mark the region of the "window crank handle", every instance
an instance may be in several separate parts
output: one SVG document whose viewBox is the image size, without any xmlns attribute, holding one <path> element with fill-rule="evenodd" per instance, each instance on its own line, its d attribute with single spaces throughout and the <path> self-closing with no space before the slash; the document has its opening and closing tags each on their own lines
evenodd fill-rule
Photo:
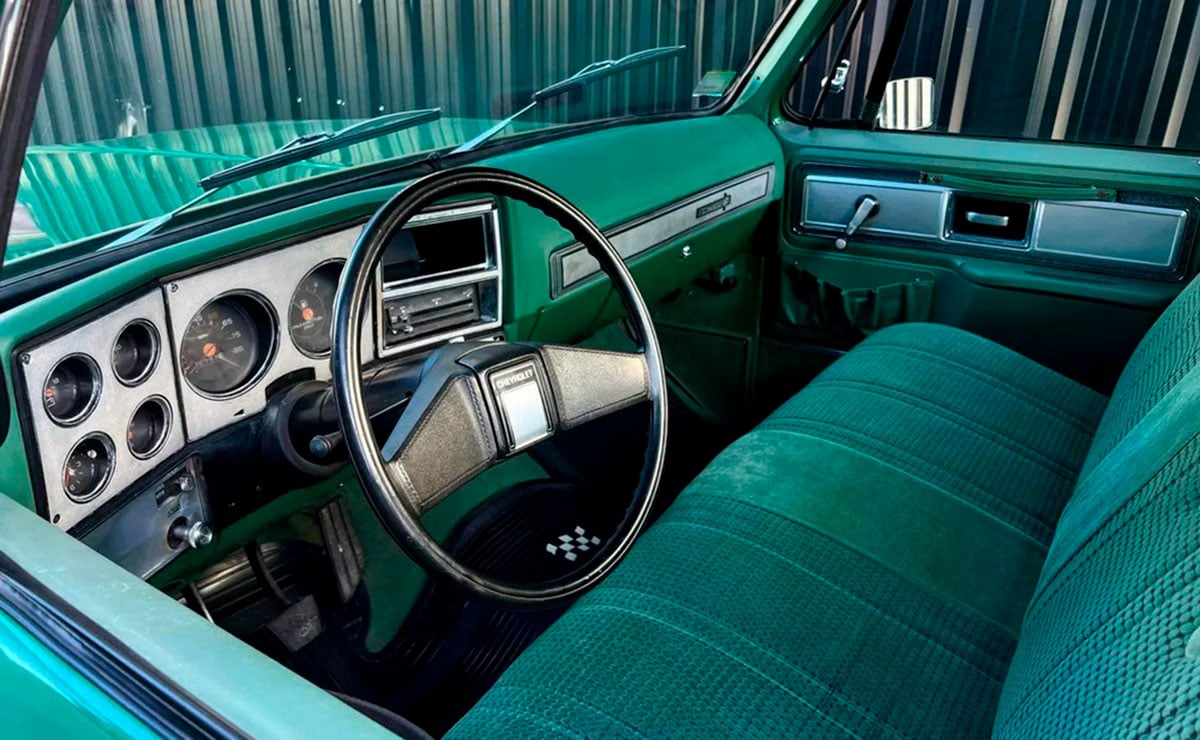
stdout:
<svg viewBox="0 0 1200 740">
<path fill-rule="evenodd" d="M 842 250 L 847 249 L 848 241 L 869 218 L 875 214 L 879 207 L 879 201 L 873 196 L 864 196 L 859 202 L 857 209 L 847 225 L 843 235 L 836 240 L 835 245 L 837 249 Z"/>
</svg>

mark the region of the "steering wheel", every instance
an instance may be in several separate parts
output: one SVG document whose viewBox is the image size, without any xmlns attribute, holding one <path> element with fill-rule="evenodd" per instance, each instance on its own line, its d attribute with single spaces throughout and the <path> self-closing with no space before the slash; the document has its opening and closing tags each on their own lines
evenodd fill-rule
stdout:
<svg viewBox="0 0 1200 740">
<path fill-rule="evenodd" d="M 335 301 L 332 358 L 333 383 L 345 443 L 371 505 L 393 539 L 432 576 L 447 581 L 472 596 L 516 606 L 549 605 L 572 599 L 604 578 L 626 554 L 648 519 L 662 472 L 667 430 L 666 385 L 660 350 L 649 311 L 627 267 L 599 228 L 566 199 L 531 179 L 503 170 L 475 167 L 440 171 L 411 183 L 383 205 L 364 228 L 344 267 Z M 359 337 L 368 297 L 374 295 L 375 270 L 386 245 L 418 212 L 442 200 L 463 194 L 489 194 L 527 203 L 555 220 L 586 248 L 610 279 L 626 308 L 639 351 L 611 352 L 529 342 L 458 342 L 441 347 L 425 362 L 420 379 L 397 424 L 380 448 L 372 429 L 361 383 L 362 359 Z M 520 585 L 497 581 L 453 558 L 423 527 L 420 516 L 462 485 L 497 464 L 554 435 L 643 401 L 651 403 L 650 426 L 639 482 L 618 529 L 583 568 L 548 584 Z"/>
</svg>

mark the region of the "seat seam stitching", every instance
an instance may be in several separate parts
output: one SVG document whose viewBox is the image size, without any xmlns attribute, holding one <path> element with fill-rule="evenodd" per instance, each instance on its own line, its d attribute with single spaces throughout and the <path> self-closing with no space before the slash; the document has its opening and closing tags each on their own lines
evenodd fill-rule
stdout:
<svg viewBox="0 0 1200 740">
<path fill-rule="evenodd" d="M 1186 448 L 1200 438 L 1200 432 L 1190 438 L 1155 470 L 1144 477 L 1136 490 L 1102 522 L 1098 524 L 1093 533 L 1083 541 L 1043 586 L 1030 604 L 1029 613 L 1041 610 L 1043 604 L 1055 597 L 1063 587 L 1063 582 L 1076 572 L 1081 565 L 1075 563 L 1075 557 L 1094 544 L 1098 548 L 1115 537 L 1150 504 L 1141 495 L 1154 479 L 1164 472 L 1172 463 L 1181 456 Z M 1172 484 L 1188 473 L 1200 466 L 1200 459 L 1189 463 L 1178 473 L 1171 477 Z M 1112 528 L 1107 525 L 1117 520 L 1124 512 L 1125 518 Z"/>
<path fill-rule="evenodd" d="M 608 592 L 619 591 L 651 598 L 666 605 L 696 616 L 712 625 L 721 629 L 768 656 L 821 689 L 829 697 L 840 701 L 843 706 L 856 712 L 864 718 L 873 720 L 898 735 L 903 736 L 900 730 L 866 706 L 854 701 L 848 696 L 836 690 L 817 676 L 727 624 L 688 606 L 644 590 L 621 586 L 614 586 L 604 590 Z"/>
<path fill-rule="evenodd" d="M 945 408 L 932 399 L 897 387 L 847 379 L 827 379 L 812 382 L 809 387 L 818 385 L 848 388 L 898 401 L 923 410 L 951 422 L 1016 455 L 1032 462 L 1070 483 L 1074 482 L 1077 474 L 1066 462 L 1055 459 L 997 429 L 973 420 L 964 414 Z"/>
<path fill-rule="evenodd" d="M 617 724 L 626 728 L 637 736 L 648 740 L 649 736 L 635 726 L 606 710 L 571 693 L 566 692 L 558 688 L 544 685 L 528 686 L 515 683 L 510 683 L 494 687 L 489 693 L 497 693 L 512 689 L 519 689 L 532 692 L 547 692 L 587 709 L 612 721 Z"/>
<path fill-rule="evenodd" d="M 725 656 L 768 681 L 810 708 L 813 712 L 849 735 L 858 736 L 843 724 L 830 716 L 789 688 L 738 657 L 724 650 L 718 645 L 681 627 L 642 611 L 620 606 L 610 605 L 584 604 L 580 606 L 580 610 L 610 610 L 628 614 L 641 619 L 659 624 L 707 646 L 714 651 Z"/>
<path fill-rule="evenodd" d="M 951 477 L 984 500 L 993 504 L 997 510 L 996 515 L 1008 514 L 1014 528 L 1023 529 L 1022 525 L 1029 525 L 1030 535 L 1045 545 L 1053 531 L 1053 526 L 1043 521 L 1038 517 L 1023 510 L 958 473 L 937 465 L 930 460 L 910 450 L 902 450 L 885 444 L 882 439 L 823 420 L 801 417 L 793 417 L 787 420 L 769 420 L 760 425 L 759 430 L 784 432 L 815 439 L 825 439 L 820 434 L 802 429 L 805 423 L 819 428 L 824 427 L 851 439 L 875 445 L 875 451 L 884 454 L 889 453 L 903 459 L 908 457 L 910 464 L 914 461 Z M 919 472 L 912 471 L 910 475 L 921 480 L 929 480 Z"/>
<path fill-rule="evenodd" d="M 979 514 L 1020 538 L 1037 547 L 1045 555 L 1048 549 L 1048 545 L 1020 527 L 946 487 L 903 468 L 891 462 L 877 458 L 859 449 L 836 440 L 829 439 L 793 429 L 763 428 L 759 433 L 776 433 L 802 437 L 834 446 L 883 466 L 920 484 L 940 493 L 947 498 Z M 705 480 L 698 479 L 699 485 L 705 485 Z"/>
<path fill-rule="evenodd" d="M 1085 646 L 1095 641 L 1105 628 L 1130 610 L 1137 601 L 1158 585 L 1185 566 L 1197 559 L 1197 553 L 1193 552 L 1172 567 L 1167 569 L 1151 582 L 1130 597 L 1120 608 L 1115 610 L 1099 625 L 1089 630 L 1089 634 L 1085 635 L 1060 656 L 1052 668 L 1044 672 L 1039 680 L 1025 692 L 1017 704 L 1017 713 L 1046 685 L 1050 678 L 1059 674 L 1066 662 Z M 1151 615 L 1147 615 L 1135 623 L 1142 624 Z"/>
<path fill-rule="evenodd" d="M 953 651 L 948 645 L 944 645 L 915 627 L 891 616 L 859 594 L 849 591 L 813 570 L 806 568 L 794 560 L 750 539 L 720 528 L 701 523 L 670 520 L 661 523 L 706 529 L 746 543 L 767 553 L 822 582 L 842 592 L 871 609 L 882 617 L 921 638 L 956 660 L 978 672 L 986 678 L 999 682 L 985 668 L 975 665 Z M 990 625 L 1010 638 L 1016 638 L 1014 632 L 976 609 L 956 600 L 940 599 L 943 605 L 960 614 L 971 615 Z M 850 546 L 845 546 L 864 558 L 876 564 L 887 572 L 925 592 L 933 592 L 931 589 Z M 784 516 L 746 504 L 751 508 L 775 516 L 784 521 L 804 528 L 825 539 L 841 544 L 824 533 Z M 996 662 L 996 667 L 1002 669 L 1001 659 L 976 646 L 985 656 Z M 706 494 L 713 498 L 723 499 L 736 503 L 743 503 L 732 499 Z"/>
<path fill-rule="evenodd" d="M 894 351 L 929 360 L 948 369 L 960 371 L 964 375 L 975 378 L 992 386 L 998 390 L 1041 410 L 1049 415 L 1057 417 L 1091 436 L 1096 432 L 1100 419 L 1092 419 L 1073 412 L 999 377 L 977 367 L 942 356 L 930 351 L 904 345 L 880 344 L 864 344 L 856 349 L 862 352 L 874 350 L 883 350 Z M 1097 401 L 1104 401 L 1104 396 L 1097 393 Z M 1068 377 L 1063 379 L 1073 383 Z"/>
</svg>

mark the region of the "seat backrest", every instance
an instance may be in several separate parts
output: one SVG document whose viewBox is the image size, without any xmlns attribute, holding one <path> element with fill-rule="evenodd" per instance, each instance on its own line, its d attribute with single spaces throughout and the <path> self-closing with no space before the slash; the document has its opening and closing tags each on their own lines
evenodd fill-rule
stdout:
<svg viewBox="0 0 1200 740">
<path fill-rule="evenodd" d="M 1148 734 L 1194 735 L 1200 732 L 1200 354 L 1200 281 L 1194 282 L 1176 299 L 1143 340 L 1121 377 L 1102 420 L 1081 477 L 1058 525 L 1037 589 L 1029 607 L 998 710 L 995 731 L 999 737 L 1088 736 L 1122 736 Z"/>
</svg>

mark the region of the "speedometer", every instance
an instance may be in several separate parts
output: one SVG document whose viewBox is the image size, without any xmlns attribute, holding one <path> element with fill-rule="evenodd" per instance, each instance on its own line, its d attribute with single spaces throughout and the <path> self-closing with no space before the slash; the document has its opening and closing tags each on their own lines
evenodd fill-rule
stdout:
<svg viewBox="0 0 1200 740">
<path fill-rule="evenodd" d="M 228 294 L 207 304 L 191 318 L 180 343 L 179 354 L 181 371 L 188 384 L 200 393 L 217 397 L 235 395 L 253 384 L 269 364 L 274 349 L 275 325 L 271 314 L 261 298 L 247 294 Z"/>
<path fill-rule="evenodd" d="M 332 343 L 332 316 L 333 304 L 343 264 L 340 260 L 323 264 L 310 271 L 301 281 L 292 295 L 288 316 L 289 333 L 295 345 L 306 355 L 318 357 L 328 354 Z"/>
</svg>

